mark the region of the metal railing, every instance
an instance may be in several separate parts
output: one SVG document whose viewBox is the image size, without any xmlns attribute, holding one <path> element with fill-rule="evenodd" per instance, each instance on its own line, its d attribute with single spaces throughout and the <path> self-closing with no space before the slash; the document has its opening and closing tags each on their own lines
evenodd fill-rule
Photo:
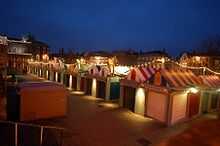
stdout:
<svg viewBox="0 0 220 146">
<path fill-rule="evenodd" d="M 67 133 L 67 130 L 64 128 L 52 126 L 44 126 L 40 125 L 23 123 L 7 121 L 0 121 L 0 145 L 3 146 L 63 146 L 64 138 L 64 133 Z"/>
</svg>

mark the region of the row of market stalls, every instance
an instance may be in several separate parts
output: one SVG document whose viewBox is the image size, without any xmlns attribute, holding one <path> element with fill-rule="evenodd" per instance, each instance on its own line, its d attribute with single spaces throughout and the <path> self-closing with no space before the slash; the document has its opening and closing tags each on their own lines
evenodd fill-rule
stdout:
<svg viewBox="0 0 220 146">
<path fill-rule="evenodd" d="M 136 113 L 151 118 L 168 125 L 172 125 L 192 118 L 204 113 L 217 110 L 219 109 L 220 97 L 219 91 L 220 85 L 220 81 L 219 77 L 215 76 L 198 76 L 194 75 L 191 71 L 182 69 L 176 70 L 162 68 L 142 67 L 137 68 L 133 68 L 125 78 L 120 81 L 120 106 L 127 108 Z"/>
<path fill-rule="evenodd" d="M 116 66 L 113 74 L 111 69 L 106 65 L 82 65 L 80 66 L 76 64 L 64 64 L 58 61 L 54 61 L 47 64 L 42 63 L 40 64 L 31 64 L 29 72 L 49 80 L 58 82 L 63 84 L 68 88 L 75 91 L 83 91 L 87 95 L 108 100 L 114 100 L 119 98 L 119 103 L 121 107 L 127 108 L 136 113 L 156 120 L 168 125 L 172 125 L 199 116 L 200 114 L 218 110 L 220 101 L 220 95 L 219 91 L 220 87 L 220 81 L 219 77 L 213 75 L 197 76 L 189 70 L 183 69 L 169 69 L 159 66 L 153 66 L 143 67 L 145 66 L 134 67 Z"/>
<path fill-rule="evenodd" d="M 86 83 L 85 90 L 85 94 L 90 95 L 94 97 L 101 98 L 107 100 L 111 100 L 119 98 L 120 89 L 120 85 L 119 83 L 120 77 L 111 75 L 110 69 L 108 67 L 104 66 L 102 67 L 94 65 L 95 66 L 93 66 L 89 68 L 88 73 L 85 77 L 85 85 Z"/>
<path fill-rule="evenodd" d="M 120 84 L 119 81 L 121 77 L 119 73 L 123 71 L 128 71 L 128 68 L 127 70 L 122 67 L 116 67 L 117 75 L 112 75 L 111 70 L 108 66 L 104 65 L 100 66 L 96 65 L 81 65 L 79 68 L 79 65 L 75 64 L 63 64 L 62 62 L 56 61 L 52 61 L 54 62 L 44 63 L 30 63 L 29 68 L 29 72 L 45 79 L 53 81 L 58 82 L 65 85 L 68 88 L 74 91 L 83 91 L 86 95 L 90 95 L 94 97 L 101 98 L 107 100 L 119 99 L 120 88 Z"/>
</svg>

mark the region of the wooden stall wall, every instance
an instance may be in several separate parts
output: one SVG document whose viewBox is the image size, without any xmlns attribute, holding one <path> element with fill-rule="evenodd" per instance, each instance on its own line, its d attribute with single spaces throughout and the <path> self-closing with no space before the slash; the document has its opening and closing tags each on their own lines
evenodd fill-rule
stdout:
<svg viewBox="0 0 220 146">
<path fill-rule="evenodd" d="M 172 98 L 172 103 L 171 118 L 171 124 L 174 124 L 186 118 L 187 116 L 187 93 L 177 93 L 179 94 L 175 94 Z"/>
<path fill-rule="evenodd" d="M 162 122 L 166 122 L 167 121 L 168 103 L 168 96 L 167 94 L 154 91 L 149 91 L 148 94 L 146 105 L 146 112 L 145 110 L 146 116 L 148 116 L 152 118 Z"/>
</svg>

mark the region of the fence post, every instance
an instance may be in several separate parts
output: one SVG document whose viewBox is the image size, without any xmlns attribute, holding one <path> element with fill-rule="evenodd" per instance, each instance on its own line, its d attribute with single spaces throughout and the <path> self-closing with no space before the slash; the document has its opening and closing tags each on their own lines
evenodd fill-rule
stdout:
<svg viewBox="0 0 220 146">
<path fill-rule="evenodd" d="M 60 141 L 60 146 L 64 145 L 63 144 L 63 130 L 61 130 L 60 137 L 61 138 Z"/>
<path fill-rule="evenodd" d="M 40 146 L 42 146 L 43 140 L 43 129 L 44 131 L 43 126 L 39 127 L 41 128 L 40 131 Z"/>
<path fill-rule="evenodd" d="M 15 124 L 15 146 L 18 146 L 18 138 L 17 140 L 18 134 L 18 126 L 16 122 Z"/>
</svg>

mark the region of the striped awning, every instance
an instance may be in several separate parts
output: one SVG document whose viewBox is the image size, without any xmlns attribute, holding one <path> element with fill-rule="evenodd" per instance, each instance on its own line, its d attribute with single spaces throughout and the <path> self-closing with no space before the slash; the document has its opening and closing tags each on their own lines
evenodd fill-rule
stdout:
<svg viewBox="0 0 220 146">
<path fill-rule="evenodd" d="M 210 88 L 220 88 L 220 78 L 218 76 L 212 75 L 204 75 L 199 77 L 202 79 L 204 85 Z"/>
<path fill-rule="evenodd" d="M 202 83 L 201 79 L 195 75 L 190 71 L 182 70 L 172 70 L 162 69 L 161 72 L 162 72 L 162 76 L 167 80 L 171 87 L 179 88 L 184 87 L 190 86 L 193 85 L 201 85 Z"/>
<path fill-rule="evenodd" d="M 155 68 L 149 67 L 141 67 L 137 68 L 132 68 L 129 73 L 126 77 L 127 80 L 133 80 L 139 83 L 142 83 L 149 79 L 151 77 L 152 77 L 153 74 L 155 74 L 156 70 Z"/>
<path fill-rule="evenodd" d="M 111 74 L 110 69 L 107 67 L 101 67 L 101 70 L 99 72 L 99 76 L 104 77 L 106 77 Z"/>
<path fill-rule="evenodd" d="M 98 75 L 99 74 L 99 70 L 97 66 L 96 65 L 92 65 L 91 68 L 90 66 L 88 70 L 90 75 Z"/>
</svg>

